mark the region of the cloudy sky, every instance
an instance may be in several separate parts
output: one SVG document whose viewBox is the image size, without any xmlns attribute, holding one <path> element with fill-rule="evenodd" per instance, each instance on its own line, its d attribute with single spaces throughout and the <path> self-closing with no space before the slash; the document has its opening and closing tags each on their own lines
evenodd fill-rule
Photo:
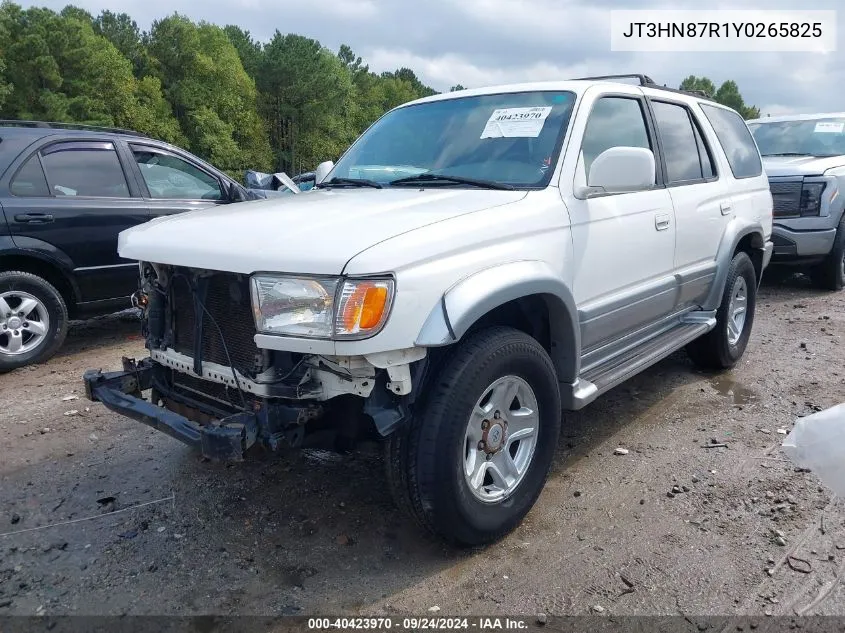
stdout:
<svg viewBox="0 0 845 633">
<path fill-rule="evenodd" d="M 75 4 L 96 14 L 105 8 L 130 14 L 144 30 L 152 21 L 177 11 L 195 20 L 205 20 L 222 25 L 234 23 L 250 31 L 258 40 L 267 41 L 276 30 L 309 36 L 334 50 L 345 42 L 377 72 L 407 65 L 436 90 L 445 90 L 457 83 L 472 88 L 489 84 L 631 72 L 646 73 L 658 82 L 675 87 L 688 74 L 709 76 L 717 85 L 728 78 L 736 81 L 747 103 L 759 106 L 764 114 L 845 110 L 845 58 L 842 35 L 845 31 L 845 8 L 838 15 L 836 53 L 631 53 L 610 51 L 610 10 L 620 9 L 704 8 L 708 4 L 693 0 L 656 1 L 624 0 L 207 0 L 200 3 L 189 0 L 76 0 Z M 759 9 L 837 9 L 841 0 L 735 0 L 710 4 L 708 8 Z M 67 0 L 42 0 L 33 4 L 60 10 Z"/>
</svg>

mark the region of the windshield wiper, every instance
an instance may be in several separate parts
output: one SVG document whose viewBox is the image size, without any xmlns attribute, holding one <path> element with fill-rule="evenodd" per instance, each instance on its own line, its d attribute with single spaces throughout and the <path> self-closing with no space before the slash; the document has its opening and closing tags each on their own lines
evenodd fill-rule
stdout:
<svg viewBox="0 0 845 633">
<path fill-rule="evenodd" d="M 410 184 L 418 184 L 426 182 L 438 182 L 460 184 L 464 184 L 482 188 L 501 190 L 514 190 L 513 186 L 509 184 L 494 181 L 463 177 L 461 176 L 452 176 L 429 173 L 425 173 L 417 175 L 398 179 L 388 182 L 392 186 Z"/>
<path fill-rule="evenodd" d="M 774 153 L 760 154 L 764 157 L 775 156 L 812 156 L 812 154 L 805 152 L 780 152 L 778 153 Z"/>
<path fill-rule="evenodd" d="M 346 186 L 369 187 L 381 189 L 382 185 L 374 181 L 366 179 L 352 178 L 335 177 L 327 181 L 321 183 L 316 187 L 320 188 L 334 186 Z"/>
</svg>

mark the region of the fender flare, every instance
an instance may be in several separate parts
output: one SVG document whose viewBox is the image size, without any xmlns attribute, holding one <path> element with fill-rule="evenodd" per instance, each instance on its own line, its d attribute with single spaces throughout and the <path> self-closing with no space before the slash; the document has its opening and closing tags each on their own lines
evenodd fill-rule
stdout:
<svg viewBox="0 0 845 633">
<path fill-rule="evenodd" d="M 494 309 L 516 299 L 538 295 L 543 298 L 548 309 L 551 338 L 551 356 L 560 381 L 572 383 L 577 380 L 580 368 L 580 330 L 577 309 L 571 292 L 561 277 L 555 274 L 546 263 L 539 261 L 517 261 L 484 269 L 465 278 L 446 291 L 438 302 L 431 310 L 414 344 L 423 347 L 439 347 L 458 342 L 475 322 Z"/>
<path fill-rule="evenodd" d="M 761 250 L 765 249 L 764 229 L 760 223 L 741 219 L 736 217 L 731 220 L 723 235 L 716 257 L 716 275 L 709 294 L 702 306 L 703 310 L 717 310 L 721 304 L 722 298 L 730 264 L 738 245 L 743 238 L 752 235 L 752 247 Z"/>
</svg>

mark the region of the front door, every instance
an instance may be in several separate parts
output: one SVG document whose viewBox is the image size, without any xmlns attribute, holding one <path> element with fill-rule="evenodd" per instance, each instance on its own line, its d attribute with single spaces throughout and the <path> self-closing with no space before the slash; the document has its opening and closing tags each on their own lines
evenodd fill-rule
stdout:
<svg viewBox="0 0 845 633">
<path fill-rule="evenodd" d="M 629 93 L 599 94 L 593 99 L 588 91 L 580 108 L 589 108 L 588 120 L 573 130 L 572 146 L 580 147 L 575 183 L 561 183 L 561 190 L 570 214 L 574 255 L 573 286 L 581 323 L 582 351 L 588 352 L 671 313 L 676 299 L 676 285 L 673 275 L 675 239 L 675 221 L 672 201 L 667 190 L 656 182 L 654 189 L 628 193 L 608 194 L 582 199 L 575 194 L 578 183 L 585 184 L 593 160 L 606 149 L 619 146 L 648 148 L 657 154 L 653 133 L 647 123 L 646 106 L 641 92 L 632 86 Z"/>
<path fill-rule="evenodd" d="M 132 142 L 129 147 L 142 179 L 142 183 L 147 189 L 145 195 L 151 214 L 155 217 L 188 211 L 226 203 L 227 198 L 220 179 L 189 160 L 174 153 L 155 146 Z"/>
</svg>

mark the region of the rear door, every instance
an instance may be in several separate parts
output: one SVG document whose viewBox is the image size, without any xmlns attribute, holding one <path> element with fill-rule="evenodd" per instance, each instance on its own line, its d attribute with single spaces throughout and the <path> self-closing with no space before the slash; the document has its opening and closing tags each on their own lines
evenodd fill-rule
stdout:
<svg viewBox="0 0 845 633">
<path fill-rule="evenodd" d="M 46 243 L 62 251 L 71 258 L 83 303 L 129 296 L 138 286 L 137 263 L 121 259 L 117 253 L 117 238 L 121 231 L 148 220 L 149 213 L 134 184 L 127 180 L 125 164 L 121 163 L 112 140 L 86 140 L 65 139 L 50 141 L 21 160 L 8 181 L 10 195 L 4 199 L 4 208 L 13 240 L 20 249 Z"/>
<path fill-rule="evenodd" d="M 728 166 L 717 163 L 712 147 L 717 143 L 711 132 L 702 126 L 701 119 L 687 103 L 655 97 L 650 99 L 658 135 L 666 178 L 666 185 L 673 202 L 676 222 L 676 244 L 674 262 L 679 285 L 678 308 L 686 308 L 698 305 L 707 295 L 716 274 L 716 254 L 731 215 L 731 179 L 724 174 Z"/>
<path fill-rule="evenodd" d="M 227 199 L 222 178 L 207 169 L 197 161 L 193 161 L 188 155 L 180 154 L 154 145 L 141 142 L 131 142 L 127 146 L 136 171 L 140 176 L 139 183 L 149 209 L 153 217 L 183 212 L 226 203 Z"/>
</svg>

